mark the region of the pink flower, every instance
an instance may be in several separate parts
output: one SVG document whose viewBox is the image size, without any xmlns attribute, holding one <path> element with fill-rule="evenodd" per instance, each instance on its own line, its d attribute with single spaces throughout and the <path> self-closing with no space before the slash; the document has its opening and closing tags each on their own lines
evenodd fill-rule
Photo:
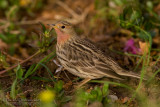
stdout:
<svg viewBox="0 0 160 107">
<path fill-rule="evenodd" d="M 138 48 L 134 45 L 135 43 L 134 44 L 134 39 L 130 39 L 126 42 L 125 46 L 124 51 L 127 52 L 134 54 L 136 54 L 140 52 L 140 48 Z"/>
</svg>

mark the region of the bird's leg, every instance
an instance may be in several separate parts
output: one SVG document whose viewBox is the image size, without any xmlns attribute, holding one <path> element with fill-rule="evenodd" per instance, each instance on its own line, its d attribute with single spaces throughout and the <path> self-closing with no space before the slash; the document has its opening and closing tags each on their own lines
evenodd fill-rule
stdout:
<svg viewBox="0 0 160 107">
<path fill-rule="evenodd" d="M 78 86 L 76 86 L 76 89 L 80 88 L 80 87 L 90 81 L 92 79 L 87 78 L 83 80 L 83 82 L 82 80 Z"/>
<path fill-rule="evenodd" d="M 58 66 L 60 67 L 56 69 L 55 73 L 57 73 L 63 70 L 63 66 Z"/>
<path fill-rule="evenodd" d="M 53 62 L 58 66 L 62 66 L 56 61 L 58 60 L 53 59 Z"/>
<path fill-rule="evenodd" d="M 58 67 L 55 72 L 55 73 L 59 73 L 58 72 L 63 70 L 63 66 L 61 65 L 54 59 L 53 61 Z"/>
</svg>

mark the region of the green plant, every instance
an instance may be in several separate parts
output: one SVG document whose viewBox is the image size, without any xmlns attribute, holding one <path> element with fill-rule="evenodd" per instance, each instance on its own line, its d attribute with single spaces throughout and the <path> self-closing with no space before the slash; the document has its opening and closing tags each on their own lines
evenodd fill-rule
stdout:
<svg viewBox="0 0 160 107">
<path fill-rule="evenodd" d="M 96 87 L 92 90 L 90 91 L 92 92 L 87 92 L 81 89 L 77 91 L 75 98 L 76 96 L 76 98 L 74 102 L 74 106 L 79 107 L 84 107 L 88 105 L 89 104 L 91 104 L 97 101 L 98 102 L 103 102 L 104 105 L 109 103 L 110 102 L 107 96 L 108 96 L 108 88 L 109 84 L 108 83 L 104 83 L 104 84 L 102 88 L 102 90 L 100 87 Z"/>
</svg>

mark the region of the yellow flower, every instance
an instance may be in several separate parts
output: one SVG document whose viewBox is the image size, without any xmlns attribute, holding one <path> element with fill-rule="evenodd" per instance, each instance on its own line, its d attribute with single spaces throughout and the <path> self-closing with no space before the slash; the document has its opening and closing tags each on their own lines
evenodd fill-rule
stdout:
<svg viewBox="0 0 160 107">
<path fill-rule="evenodd" d="M 53 101 L 55 97 L 55 93 L 53 91 L 49 90 L 44 90 L 46 91 L 42 91 L 39 95 L 40 100 L 45 103 L 49 103 Z"/>
<path fill-rule="evenodd" d="M 31 2 L 31 0 L 20 0 L 20 6 L 24 7 L 28 6 Z"/>
</svg>

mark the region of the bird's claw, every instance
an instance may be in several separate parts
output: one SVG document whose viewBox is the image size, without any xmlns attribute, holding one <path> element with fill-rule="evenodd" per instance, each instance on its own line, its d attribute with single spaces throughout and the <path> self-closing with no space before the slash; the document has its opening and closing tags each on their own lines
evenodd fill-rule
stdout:
<svg viewBox="0 0 160 107">
<path fill-rule="evenodd" d="M 63 66 L 62 66 L 54 59 L 53 61 L 58 67 L 55 72 L 56 73 L 57 73 L 63 70 Z"/>
<path fill-rule="evenodd" d="M 60 67 L 56 69 L 55 73 L 57 73 L 63 70 L 63 66 L 58 66 Z"/>
<path fill-rule="evenodd" d="M 58 66 L 62 66 L 54 59 L 53 62 Z"/>
</svg>

